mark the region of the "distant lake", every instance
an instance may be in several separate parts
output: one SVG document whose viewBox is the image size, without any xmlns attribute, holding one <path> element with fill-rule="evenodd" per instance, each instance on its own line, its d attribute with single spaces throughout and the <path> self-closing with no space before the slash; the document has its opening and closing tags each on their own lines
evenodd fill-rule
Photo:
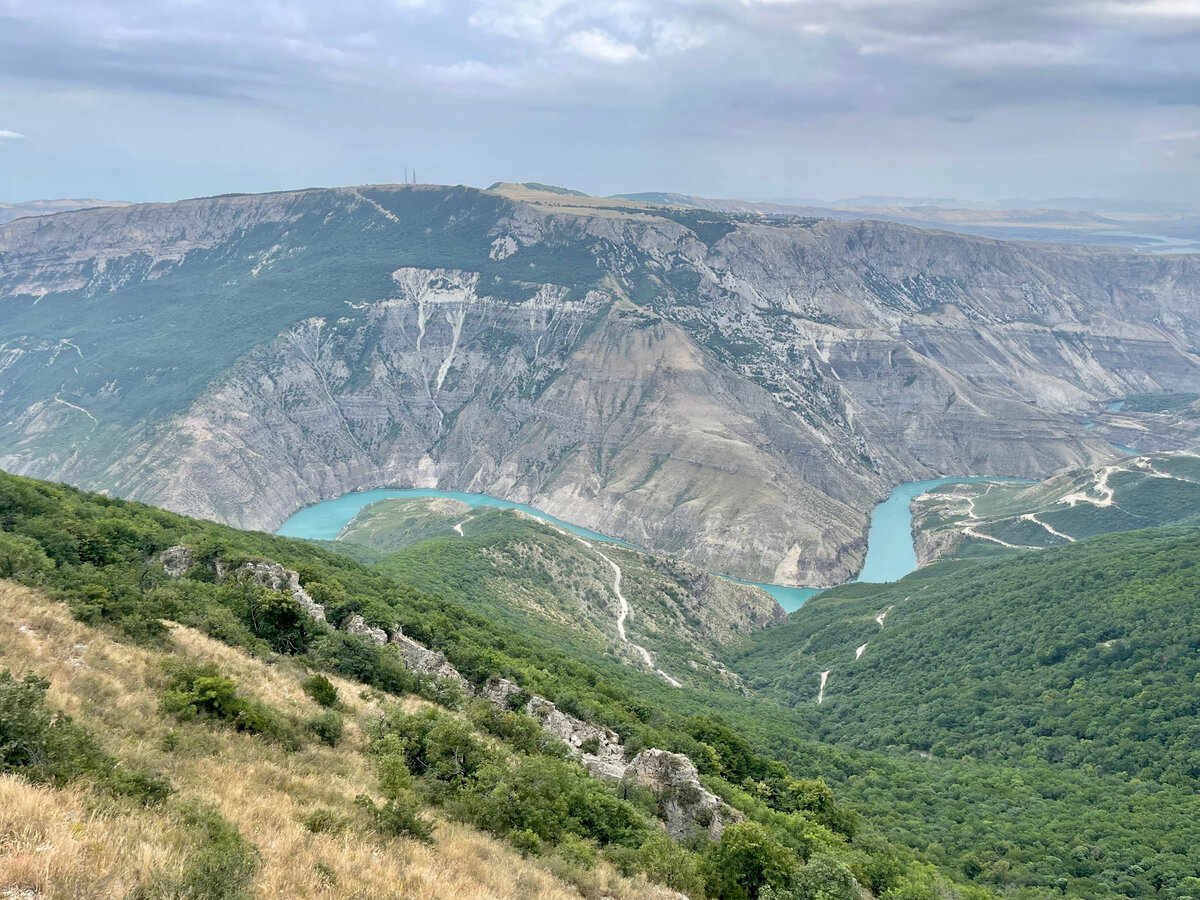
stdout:
<svg viewBox="0 0 1200 900">
<path fill-rule="evenodd" d="M 637 549 L 634 545 L 564 521 L 527 505 L 497 498 L 485 494 L 427 489 L 376 489 L 371 491 L 353 492 L 300 510 L 283 523 L 277 533 L 283 536 L 320 540 L 334 540 L 366 505 L 387 499 L 428 498 L 446 498 L 460 501 L 472 508 L 487 507 L 518 510 L 557 525 L 585 539 Z M 900 484 L 885 501 L 877 505 L 872 515 L 865 563 L 857 581 L 870 582 L 888 582 L 897 580 L 917 569 L 910 504 L 918 496 L 935 487 L 947 484 L 1021 480 L 983 477 L 953 477 Z M 741 582 L 758 586 L 768 592 L 790 614 L 821 589 L 752 582 Z"/>
<path fill-rule="evenodd" d="M 1123 243 L 1132 243 L 1137 251 L 1154 254 L 1191 253 L 1200 252 L 1200 241 L 1193 238 L 1183 238 L 1163 235 L 1114 230 L 1097 232 L 1093 233 L 1102 238 L 1118 238 Z"/>
</svg>

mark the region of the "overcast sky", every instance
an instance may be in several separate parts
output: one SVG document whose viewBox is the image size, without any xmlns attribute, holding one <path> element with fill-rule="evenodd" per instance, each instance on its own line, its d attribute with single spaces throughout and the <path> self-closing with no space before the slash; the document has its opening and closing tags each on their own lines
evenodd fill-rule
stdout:
<svg viewBox="0 0 1200 900">
<path fill-rule="evenodd" d="M 485 185 L 498 180 L 538 180 L 600 193 L 659 190 L 751 199 L 879 194 L 971 198 L 1092 196 L 1200 201 L 1200 0 L 619 0 L 607 3 L 554 0 L 0 0 L 0 201 L 79 196 L 139 200 L 323 185 L 400 181 L 406 165 L 423 181 Z"/>
</svg>

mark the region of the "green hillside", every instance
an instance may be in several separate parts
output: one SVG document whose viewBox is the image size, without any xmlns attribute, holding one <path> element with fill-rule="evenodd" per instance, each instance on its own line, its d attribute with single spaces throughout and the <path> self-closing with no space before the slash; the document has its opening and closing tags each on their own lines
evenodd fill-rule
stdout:
<svg viewBox="0 0 1200 900">
<path fill-rule="evenodd" d="M 561 528 L 514 511 L 483 507 L 470 510 L 465 504 L 441 499 L 385 500 L 363 508 L 331 549 L 365 548 L 383 555 L 373 557 L 380 569 L 404 583 L 445 598 L 521 632 L 541 635 L 589 662 L 621 660 L 634 669 L 646 668 L 638 646 L 649 649 L 659 669 L 688 684 L 726 684 L 731 680 L 718 660 L 722 646 L 781 620 L 783 613 L 764 591 L 717 577 L 678 560 L 612 544 L 583 541 Z M 616 624 L 620 609 L 614 589 L 615 566 L 619 567 L 621 592 L 631 607 L 624 624 L 628 639 L 621 640 Z"/>
<path fill-rule="evenodd" d="M 848 585 L 817 596 L 778 628 L 760 634 L 733 665 L 759 694 L 807 711 L 825 742 L 922 760 L 934 779 L 956 772 L 942 787 L 959 800 L 940 804 L 943 815 L 956 805 L 960 819 L 945 830 L 973 836 L 992 851 L 960 863 L 977 877 L 994 878 L 989 868 L 1039 867 L 1031 848 L 1010 852 L 980 823 L 1007 822 L 999 830 L 1020 846 L 1037 836 L 1043 860 L 1054 855 L 1069 876 L 1067 888 L 1089 896 L 1120 894 L 1192 896 L 1199 885 L 1197 780 L 1200 776 L 1200 529 L 1155 529 L 1107 536 L 1009 559 L 949 562 L 923 569 L 892 585 Z M 864 795 L 912 796 L 912 787 L 876 782 Z M 946 837 L 921 816 L 923 834 L 941 843 Z M 823 671 L 827 673 L 822 703 L 816 702 Z M 1017 813 L 1012 800 L 1026 794 Z"/>
<path fill-rule="evenodd" d="M 722 658 L 745 678 L 746 690 L 706 683 L 675 689 L 653 674 L 605 656 L 581 662 L 547 632 L 525 634 L 313 544 L 224 527 L 48 484 L 4 476 L 0 478 L 0 574 L 42 587 L 84 620 L 127 643 L 169 652 L 176 637 L 159 623 L 172 620 L 270 661 L 366 682 L 387 697 L 420 694 L 471 719 L 473 729 L 521 754 L 518 723 L 483 718 L 454 688 L 411 675 L 394 652 L 339 632 L 311 631 L 280 606 L 263 618 L 261 598 L 213 577 L 210 561 L 266 558 L 293 568 L 338 624 L 357 611 L 372 625 L 394 626 L 441 652 L 474 684 L 500 674 L 588 721 L 611 726 L 629 751 L 656 746 L 685 753 L 698 764 L 704 784 L 767 830 L 767 847 L 785 847 L 790 874 L 803 858 L 824 860 L 809 872 L 837 885 L 841 864 L 876 896 L 897 900 L 964 897 L 1189 898 L 1200 896 L 1200 805 L 1196 790 L 1195 635 L 1197 532 L 1191 529 L 1114 535 L 1011 559 L 946 563 L 919 571 L 895 585 L 855 585 L 833 590 Z M 467 801 L 484 782 L 468 780 L 460 795 L 432 784 L 418 792 L 434 815 L 475 823 L 509 841 L 526 841 Z M 637 830 L 619 839 L 586 829 L 545 843 L 539 853 L 560 856 L 559 843 L 580 840 L 611 863 L 663 877 L 662 862 L 623 853 Z M 191 545 L 200 564 L 186 578 L 171 581 L 153 561 L 162 548 Z M 717 857 L 701 846 L 671 858 L 694 874 Z M 458 556 L 448 552 L 439 561 L 450 584 Z M 275 732 L 308 741 L 286 717 Z M 830 670 L 823 703 L 814 703 L 821 671 Z M 817 778 L 831 784 L 838 803 L 829 805 Z M 742 896 L 712 882 L 718 896 Z M 881 629 L 874 617 L 891 606 Z"/>
<path fill-rule="evenodd" d="M 869 748 L 901 748 L 947 757 L 1021 761 L 1035 758 L 1068 768 L 1090 767 L 1113 775 L 1182 784 L 1200 778 L 1200 723 L 1193 686 L 1200 677 L 1200 529 L 1168 529 L 1109 536 L 1013 560 L 938 565 L 891 585 L 855 585 L 829 591 L 810 602 L 778 629 L 754 637 L 755 649 L 738 660 L 738 667 L 757 688 L 788 703 L 808 703 L 816 697 L 820 671 L 830 671 L 820 712 L 822 735 L 840 743 Z"/>
<path fill-rule="evenodd" d="M 1005 483 L 950 485 L 935 489 L 915 503 L 914 529 L 926 556 L 966 557 L 1004 555 L 1016 550 L 1056 546 L 1096 535 L 1167 525 L 1200 523 L 1200 457 L 1188 453 L 1140 455 L 1106 465 L 1076 470 L 1031 486 Z"/>
<path fill-rule="evenodd" d="M 276 666 L 320 672 L 369 685 L 384 707 L 365 731 L 367 760 L 378 769 L 381 800 L 358 800 L 355 818 L 333 809 L 311 831 L 364 829 L 423 840 L 431 834 L 427 814 L 487 831 L 530 856 L 545 857 L 555 872 L 592 896 L 604 892 L 588 873 L 596 863 L 686 891 L 691 897 L 756 898 L 766 886 L 778 887 L 777 897 L 857 899 L 862 887 L 882 897 L 975 897 L 881 838 L 807 772 L 798 778 L 710 716 L 685 716 L 635 695 L 637 677 L 619 682 L 571 659 L 546 641 L 528 638 L 310 544 L 188 519 L 149 507 L 0 473 L 0 577 L 38 588 L 86 626 L 128 645 L 169 657 L 162 674 L 137 688 L 161 690 L 161 709 L 185 724 L 197 722 L 254 736 L 286 752 L 298 753 L 315 740 L 338 745 L 344 727 L 327 715 L 308 720 L 242 689 L 219 666 L 185 657 L 175 623 Z M 420 677 L 409 671 L 396 647 L 317 627 L 288 594 L 236 576 L 240 565 L 265 559 L 293 568 L 336 626 L 357 612 L 370 624 L 395 628 L 445 653 L 471 685 L 504 676 L 589 723 L 610 725 L 622 736 L 626 757 L 648 747 L 684 753 L 697 763 L 704 785 L 735 811 L 720 840 L 708 841 L 700 832 L 676 845 L 666 840 L 655 818 L 665 803 L 693 803 L 681 792 L 657 803 L 635 785 L 590 779 L 557 742 L 546 740 L 533 717 L 465 695 L 456 683 Z M 61 786 L 98 779 L 107 791 L 158 802 L 173 789 L 155 771 L 115 778 L 114 762 L 100 753 L 81 754 L 78 767 L 45 775 L 25 748 L 64 742 L 36 681 L 24 687 L 0 679 L 0 771 Z M 180 827 L 207 828 L 240 860 L 227 886 L 194 896 L 241 897 L 255 872 L 258 853 L 220 818 L 180 808 Z M 217 878 L 221 860 L 201 860 L 152 896 L 191 896 L 188 878 Z M 162 551 L 180 545 L 192 548 L 194 565 L 174 579 L 157 560 Z M 103 714 L 91 721 L 98 733 L 65 738 L 73 743 L 122 743 Z M 7 650 L 3 664 L 18 671 L 30 669 L 29 653 Z M 217 772 L 208 780 L 220 799 L 221 785 L 234 783 Z M 441 709 L 400 703 L 415 694 Z M 180 738 L 172 736 L 161 745 L 172 751 Z"/>
</svg>

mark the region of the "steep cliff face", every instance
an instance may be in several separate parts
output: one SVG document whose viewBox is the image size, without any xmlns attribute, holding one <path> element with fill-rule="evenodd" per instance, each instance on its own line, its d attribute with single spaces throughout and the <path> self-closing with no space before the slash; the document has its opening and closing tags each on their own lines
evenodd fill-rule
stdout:
<svg viewBox="0 0 1200 900">
<path fill-rule="evenodd" d="M 996 242 L 873 222 L 742 222 L 706 213 L 561 197 L 404 186 L 309 191 L 80 212 L 8 224 L 0 237 L 0 467 L 70 481 L 244 526 L 272 529 L 298 507 L 357 488 L 416 485 L 489 492 L 720 571 L 775 582 L 825 584 L 846 579 L 861 563 L 868 512 L 895 482 L 938 474 L 1042 475 L 1112 457 L 1111 446 L 1077 424 L 1109 398 L 1156 391 L 1200 390 L 1200 263 L 1190 258 L 1155 258 Z"/>
</svg>

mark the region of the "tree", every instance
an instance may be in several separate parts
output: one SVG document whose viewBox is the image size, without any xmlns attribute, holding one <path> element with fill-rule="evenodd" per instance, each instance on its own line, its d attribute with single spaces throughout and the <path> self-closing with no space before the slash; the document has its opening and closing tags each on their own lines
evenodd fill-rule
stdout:
<svg viewBox="0 0 1200 900">
<path fill-rule="evenodd" d="M 706 882 L 709 895 L 727 900 L 757 900 L 765 887 L 787 889 L 798 868 L 798 861 L 794 855 L 769 835 L 764 827 L 754 822 L 742 822 L 728 826 L 722 834 L 720 841 L 710 845 L 706 854 Z"/>
<path fill-rule="evenodd" d="M 37 583 L 41 577 L 54 569 L 54 564 L 46 555 L 37 541 L 32 538 L 22 535 L 0 532 L 0 578 L 5 578 Z"/>
</svg>

